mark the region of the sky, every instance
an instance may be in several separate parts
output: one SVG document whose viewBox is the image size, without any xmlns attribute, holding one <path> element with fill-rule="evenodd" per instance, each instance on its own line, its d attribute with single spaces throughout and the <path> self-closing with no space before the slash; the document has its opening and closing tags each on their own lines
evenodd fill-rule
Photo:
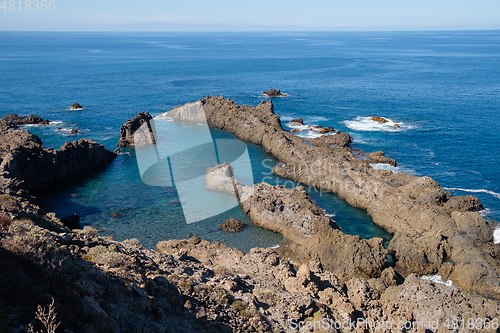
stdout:
<svg viewBox="0 0 500 333">
<path fill-rule="evenodd" d="M 370 30 L 457 30 L 500 29 L 500 0 L 453 0 L 412 0 L 370 0 L 334 1 L 312 0 L 308 1 L 282 0 L 267 1 L 187 0 L 180 1 L 160 0 L 133 1 L 127 0 L 52 0 L 50 9 L 46 0 L 47 8 L 43 11 L 42 0 L 38 1 L 38 11 L 34 11 L 37 4 L 35 0 L 0 0 L 0 31 L 315 31 Z"/>
</svg>

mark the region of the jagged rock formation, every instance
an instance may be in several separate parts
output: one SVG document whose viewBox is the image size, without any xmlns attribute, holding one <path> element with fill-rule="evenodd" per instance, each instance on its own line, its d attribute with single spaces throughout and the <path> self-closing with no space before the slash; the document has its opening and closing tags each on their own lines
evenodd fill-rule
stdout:
<svg viewBox="0 0 500 333">
<path fill-rule="evenodd" d="M 335 222 L 325 215 L 321 209 L 315 205 L 302 187 L 291 189 L 281 186 L 272 186 L 266 183 L 255 184 L 253 188 L 243 185 L 233 177 L 234 173 L 231 166 L 225 163 L 208 169 L 205 181 L 205 188 L 232 193 L 235 187 L 241 194 L 240 205 L 255 225 L 284 235 L 285 244 L 276 251 L 285 257 L 288 257 L 299 263 L 306 263 L 312 261 L 320 261 L 325 269 L 333 272 L 343 280 L 354 277 L 361 277 L 368 278 L 380 276 L 383 269 L 387 267 L 386 257 L 387 252 L 383 247 L 383 240 L 379 238 L 364 240 L 357 236 L 350 236 L 341 232 Z"/>
<path fill-rule="evenodd" d="M 282 94 L 280 90 L 273 89 L 269 89 L 271 90 L 265 91 L 262 93 L 266 95 L 269 97 L 287 97 L 287 95 L 286 94 Z"/>
<path fill-rule="evenodd" d="M 239 220 L 234 218 L 227 219 L 224 223 L 220 224 L 220 228 L 228 232 L 237 232 L 241 230 L 241 229 L 245 227 L 245 223 Z"/>
<path fill-rule="evenodd" d="M 40 214 L 40 208 L 35 204 L 35 200 L 32 196 L 50 185 L 61 181 L 75 175 L 109 163 L 116 155 L 91 139 L 83 139 L 71 142 L 66 142 L 60 149 L 56 150 L 43 147 L 40 138 L 26 130 L 20 129 L 7 119 L 0 121 L 0 209 L 3 214 L 11 217 L 18 216 L 27 216 L 31 214 Z"/>
<path fill-rule="evenodd" d="M 36 124 L 47 125 L 51 122 L 48 120 L 43 119 L 35 115 L 23 116 L 19 116 L 16 114 L 12 114 L 8 115 L 5 115 L 2 119 L 1 121 L 9 124 L 18 126 L 25 125 Z"/>
<path fill-rule="evenodd" d="M 495 225 L 487 221 L 476 212 L 456 213 L 450 210 L 459 209 L 451 204 L 448 210 L 444 206 L 452 196 L 443 190 L 438 183 L 428 177 L 418 177 L 407 174 L 373 169 L 368 165 L 374 161 L 358 159 L 348 147 L 324 146 L 311 145 L 303 139 L 283 130 L 278 117 L 274 113 L 272 102 L 262 102 L 256 107 L 240 106 L 227 98 L 209 96 L 199 101 L 202 105 L 209 125 L 231 132 L 239 138 L 262 146 L 264 150 L 282 163 L 274 168 L 273 172 L 277 175 L 335 193 L 354 207 L 366 210 L 375 223 L 394 235 L 388 248 L 396 257 L 396 270 L 406 276 L 411 273 L 422 274 L 447 273 L 456 285 L 464 289 L 500 298 L 500 271 L 492 250 L 492 236 Z M 303 171 L 299 174 L 293 171 L 300 167 Z M 382 156 L 378 153 L 376 157 L 379 161 Z M 173 109 L 171 116 L 176 116 Z"/>
<path fill-rule="evenodd" d="M 156 143 L 154 123 L 149 121 L 153 118 L 147 111 L 139 112 L 134 118 L 128 120 L 121 126 L 120 131 L 120 139 L 117 145 L 121 147 L 126 147 L 135 144 L 135 139 L 134 137 L 138 129 L 140 129 L 143 125 L 148 127 L 145 130 L 137 133 L 141 133 L 147 137 L 139 138 L 139 141 Z"/>
</svg>

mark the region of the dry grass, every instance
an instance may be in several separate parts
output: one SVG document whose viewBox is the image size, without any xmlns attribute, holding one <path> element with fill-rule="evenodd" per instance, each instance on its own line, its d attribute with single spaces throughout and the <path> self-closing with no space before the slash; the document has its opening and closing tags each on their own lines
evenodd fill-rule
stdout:
<svg viewBox="0 0 500 333">
<path fill-rule="evenodd" d="M 56 321 L 57 312 L 56 314 L 54 304 L 54 300 L 52 297 L 52 302 L 48 306 L 46 310 L 39 305 L 37 309 L 36 318 L 41 322 L 45 329 L 47 333 L 55 333 L 57 328 L 61 323 Z M 28 333 L 42 333 L 44 332 L 35 332 L 31 324 L 27 328 Z"/>
<path fill-rule="evenodd" d="M 107 265 L 111 268 L 115 268 L 125 266 L 129 264 L 127 257 L 123 254 L 116 251 L 116 247 L 111 246 L 107 247 L 102 245 L 97 245 L 99 246 L 92 247 L 84 257 L 85 260 L 93 262 L 100 265 Z"/>
</svg>

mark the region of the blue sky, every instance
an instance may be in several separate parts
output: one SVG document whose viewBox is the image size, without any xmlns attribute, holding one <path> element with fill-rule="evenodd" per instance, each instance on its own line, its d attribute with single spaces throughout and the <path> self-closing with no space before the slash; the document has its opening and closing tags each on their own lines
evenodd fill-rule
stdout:
<svg viewBox="0 0 500 333">
<path fill-rule="evenodd" d="M 470 29 L 500 29 L 500 0 L 490 0 L 466 1 L 461 0 L 431 1 L 384 0 L 374 1 L 359 0 L 347 1 L 306 1 L 282 0 L 266 1 L 258 0 L 242 2 L 221 0 L 201 1 L 197 0 L 169 1 L 89 0 L 84 1 L 64 0 L 55 0 L 55 11 L 25 11 L 25 0 L 16 0 L 15 11 L 0 9 L 0 30 L 57 31 L 259 31 L 360 30 L 441 30 Z M 22 2 L 23 7 L 20 11 L 18 1 Z"/>
</svg>

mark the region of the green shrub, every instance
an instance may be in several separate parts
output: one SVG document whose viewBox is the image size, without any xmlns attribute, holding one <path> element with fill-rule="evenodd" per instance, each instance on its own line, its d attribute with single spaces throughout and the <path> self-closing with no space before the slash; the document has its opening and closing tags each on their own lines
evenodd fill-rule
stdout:
<svg viewBox="0 0 500 333">
<path fill-rule="evenodd" d="M 212 293 L 213 291 L 215 301 L 222 304 L 228 304 L 230 301 L 232 297 L 231 294 L 222 287 L 221 286 L 217 286 L 213 289 Z"/>
<path fill-rule="evenodd" d="M 260 301 L 269 305 L 272 307 L 277 305 L 281 300 L 279 295 L 275 292 L 270 290 L 266 290 L 261 293 L 260 293 L 259 297 L 258 297 Z"/>
<path fill-rule="evenodd" d="M 107 265 L 111 268 L 114 268 L 128 265 L 128 260 L 125 254 L 116 252 L 116 248 L 113 244 L 108 248 L 102 245 L 98 245 L 90 249 L 84 257 L 85 260 L 91 261 L 100 265 Z"/>
</svg>

